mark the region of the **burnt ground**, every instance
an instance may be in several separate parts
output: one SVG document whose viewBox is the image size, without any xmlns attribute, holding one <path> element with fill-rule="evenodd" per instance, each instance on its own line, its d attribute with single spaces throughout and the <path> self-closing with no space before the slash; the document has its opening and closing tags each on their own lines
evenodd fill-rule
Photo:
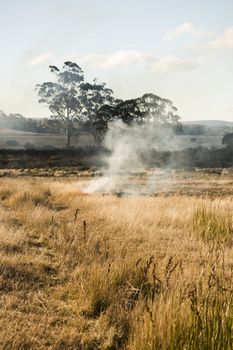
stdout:
<svg viewBox="0 0 233 350">
<path fill-rule="evenodd" d="M 104 155 L 105 151 L 94 147 L 84 147 L 86 148 L 66 149 L 44 150 L 28 149 L 30 150 L 16 150 L 0 149 L 0 169 L 26 169 L 39 168 L 62 167 L 78 167 L 82 169 L 95 165 L 96 166 L 102 166 L 101 158 L 100 153 Z"/>
<path fill-rule="evenodd" d="M 24 150 L 8 149 L 0 149 L 0 169 L 16 169 L 51 168 L 56 167 L 60 168 L 67 167 L 76 167 L 82 170 L 95 167 L 99 169 L 105 165 L 106 156 L 107 156 L 111 153 L 102 147 L 87 146 L 78 148 L 64 149 L 43 150 L 33 149 Z M 222 149 L 210 149 L 203 147 L 199 147 L 197 148 L 191 148 L 180 151 L 174 151 L 160 152 L 153 150 L 146 154 L 141 153 L 140 157 L 145 167 L 152 168 L 156 167 L 177 169 L 178 168 L 192 169 L 193 168 L 226 168 L 233 167 L 233 150 L 230 146 Z"/>
</svg>

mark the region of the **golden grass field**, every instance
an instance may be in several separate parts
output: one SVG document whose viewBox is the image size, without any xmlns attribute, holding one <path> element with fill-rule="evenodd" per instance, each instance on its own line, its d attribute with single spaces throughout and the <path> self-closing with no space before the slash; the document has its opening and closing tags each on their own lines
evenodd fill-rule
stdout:
<svg viewBox="0 0 233 350">
<path fill-rule="evenodd" d="M 117 349 L 134 350 L 180 350 L 233 350 L 233 340 L 233 181 L 231 177 L 201 177 L 173 179 L 166 195 L 166 183 L 161 187 L 163 191 L 155 196 L 141 196 L 119 197 L 113 195 L 85 194 L 85 184 L 90 180 L 86 178 L 22 177 L 0 177 L 0 349 L 9 350 L 20 349 L 48 349 L 113 350 Z"/>
</svg>

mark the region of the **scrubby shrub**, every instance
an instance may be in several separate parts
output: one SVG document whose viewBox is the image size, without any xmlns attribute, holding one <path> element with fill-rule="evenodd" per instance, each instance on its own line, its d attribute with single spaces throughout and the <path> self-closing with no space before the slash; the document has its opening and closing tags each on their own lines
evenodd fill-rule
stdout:
<svg viewBox="0 0 233 350">
<path fill-rule="evenodd" d="M 44 145 L 39 148 L 42 150 L 56 150 L 57 148 L 51 145 Z"/>
<path fill-rule="evenodd" d="M 31 143 L 28 142 L 24 144 L 24 148 L 29 150 L 32 149 L 36 149 L 37 147 Z"/>
<path fill-rule="evenodd" d="M 6 143 L 7 146 L 15 147 L 18 146 L 18 142 L 15 140 L 7 140 Z"/>
<path fill-rule="evenodd" d="M 226 147 L 231 147 L 232 149 L 233 145 L 233 133 L 228 133 L 224 135 L 222 139 L 222 144 L 228 146 Z"/>
</svg>

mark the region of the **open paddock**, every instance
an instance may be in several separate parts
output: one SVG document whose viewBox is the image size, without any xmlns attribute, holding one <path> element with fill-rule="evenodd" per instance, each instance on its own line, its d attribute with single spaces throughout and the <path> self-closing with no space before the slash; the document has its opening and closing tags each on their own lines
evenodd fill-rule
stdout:
<svg viewBox="0 0 233 350">
<path fill-rule="evenodd" d="M 101 177 L 87 176 L 52 176 L 48 177 L 8 175 L 0 178 L 0 349 L 99 349 L 103 350 L 122 349 L 131 350 L 182 349 L 232 349 L 233 305 L 233 205 L 232 196 L 233 184 L 232 177 L 197 173 L 189 173 L 181 171 L 156 180 L 157 191 L 149 195 L 132 194 L 128 196 L 118 196 L 114 193 L 87 193 L 87 187 L 94 180 Z M 124 178 L 124 187 L 131 185 L 143 188 L 147 179 L 144 175 Z"/>
</svg>

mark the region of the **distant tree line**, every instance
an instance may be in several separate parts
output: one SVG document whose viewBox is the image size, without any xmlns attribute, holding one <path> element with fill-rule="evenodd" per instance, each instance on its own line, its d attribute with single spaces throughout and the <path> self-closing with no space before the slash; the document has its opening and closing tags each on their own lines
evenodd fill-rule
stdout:
<svg viewBox="0 0 233 350">
<path fill-rule="evenodd" d="M 183 124 L 182 126 L 183 134 L 186 135 L 194 135 L 196 136 L 201 135 L 205 135 L 206 133 L 206 129 L 204 125 L 194 124 Z"/>
<path fill-rule="evenodd" d="M 233 132 L 233 127 L 229 126 L 215 125 L 210 126 L 197 124 L 182 124 L 182 131 L 183 135 L 197 135 L 195 136 L 202 135 L 213 135 L 211 136 L 218 135 L 222 135 Z"/>
<path fill-rule="evenodd" d="M 19 130 L 36 133 L 47 133 L 58 134 L 63 132 L 63 131 L 60 124 L 56 121 L 46 118 L 43 119 L 27 118 L 18 113 L 14 114 L 10 113 L 11 114 L 7 114 L 2 111 L 0 111 L 0 128 L 5 129 Z"/>
</svg>

